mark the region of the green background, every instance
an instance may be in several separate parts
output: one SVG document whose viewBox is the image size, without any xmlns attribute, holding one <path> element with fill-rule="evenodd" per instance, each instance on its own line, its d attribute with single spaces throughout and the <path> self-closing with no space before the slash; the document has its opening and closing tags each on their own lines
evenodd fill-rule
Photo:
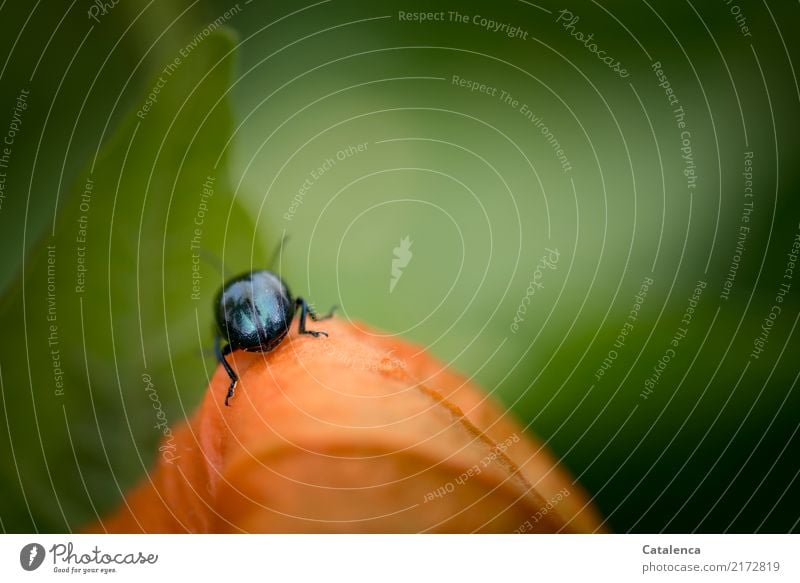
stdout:
<svg viewBox="0 0 800 583">
<path fill-rule="evenodd" d="M 121 3 L 94 21 L 87 17 L 88 3 L 48 7 L 15 1 L 0 7 L 0 134 L 6 134 L 20 89 L 31 91 L 19 131 L 14 137 L 0 217 L 0 317 L 5 331 L 1 356 L 0 523 L 4 531 L 70 531 L 110 508 L 151 464 L 160 432 L 142 375 L 149 375 L 170 424 L 191 414 L 213 372 L 211 302 L 225 275 L 264 265 L 284 233 L 291 234 L 279 268 L 293 290 L 322 308 L 338 303 L 342 315 L 418 342 L 493 393 L 552 448 L 595 499 L 611 530 L 622 532 L 785 532 L 798 530 L 798 277 L 784 279 L 792 244 L 800 229 L 797 156 L 800 101 L 796 71 L 798 6 L 782 2 L 740 3 L 751 37 L 741 34 L 731 3 L 618 2 L 528 3 L 323 2 L 292 6 L 254 1 L 248 4 L 216 1 Z M 676 119 L 651 65 L 659 61 L 686 115 L 697 181 L 690 192 Z M 647 400 L 641 396 L 645 382 L 668 348 L 699 280 L 707 283 L 687 331 Z M 212 175 L 215 188 L 202 224 L 199 299 L 192 299 L 192 239 L 204 182 Z M 564 8 L 580 18 L 574 25 L 631 72 L 618 77 L 556 20 Z M 750 355 L 782 282 L 791 283 L 759 359 Z M 624 346 L 613 346 L 645 278 L 654 280 Z M 47 245 L 53 246 L 57 344 L 49 344 Z M 78 218 L 87 214 L 86 290 L 77 294 Z M 522 103 L 545 123 L 572 166 L 566 173 L 541 130 L 521 113 Z M 393 250 L 408 235 L 412 259 L 390 292 Z M 472 23 L 476 14 L 523 29 L 527 38 L 510 38 Z M 749 228 L 729 297 L 721 298 L 743 224 Z M 399 12 L 444 11 L 444 20 L 424 23 L 399 21 Z M 511 325 L 533 277 L 540 282 L 516 331 Z M 455 85 L 453 75 L 497 88 L 495 96 Z M 753 197 L 745 199 L 745 152 L 752 152 Z M 160 76 L 164 86 L 147 115 L 137 117 Z M 558 264 L 535 273 L 547 248 L 559 251 Z M 88 177 L 95 183 L 88 212 L 79 207 Z M 595 373 L 613 348 L 618 357 L 599 381 Z M 54 355 L 63 374 L 63 395 L 55 387 Z M 339 160 L 336 153 L 361 144 L 363 150 Z M 749 222 L 741 223 L 745 200 L 753 202 Z M 448 19 L 453 10 L 468 16 L 467 24 Z M 499 99 L 501 90 L 520 102 L 514 106 Z M 181 63 L 167 75 L 163 69 L 178 57 Z"/>
</svg>

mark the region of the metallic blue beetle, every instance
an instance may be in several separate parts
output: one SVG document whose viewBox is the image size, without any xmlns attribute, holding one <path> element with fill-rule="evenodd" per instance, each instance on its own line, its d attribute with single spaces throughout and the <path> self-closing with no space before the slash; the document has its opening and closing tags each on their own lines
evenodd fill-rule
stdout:
<svg viewBox="0 0 800 583">
<path fill-rule="evenodd" d="M 287 334 L 296 310 L 300 308 L 299 332 L 317 337 L 328 334 L 323 331 L 306 330 L 306 317 L 310 316 L 314 322 L 332 317 L 333 311 L 323 316 L 317 315 L 304 299 L 299 297 L 293 300 L 288 288 L 279 276 L 267 270 L 257 270 L 236 277 L 228 281 L 219 292 L 216 301 L 216 319 L 219 332 L 215 340 L 215 350 L 218 361 L 223 365 L 231 380 L 225 400 L 225 406 L 233 395 L 238 377 L 224 356 L 238 349 L 255 352 L 267 352 L 276 347 Z M 229 343 L 221 349 L 221 338 Z"/>
</svg>

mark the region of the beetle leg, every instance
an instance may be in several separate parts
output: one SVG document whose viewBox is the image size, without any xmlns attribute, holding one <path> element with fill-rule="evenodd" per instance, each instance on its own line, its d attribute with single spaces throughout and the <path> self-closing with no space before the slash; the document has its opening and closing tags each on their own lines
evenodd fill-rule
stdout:
<svg viewBox="0 0 800 583">
<path fill-rule="evenodd" d="M 238 377 L 226 359 L 225 356 L 232 352 L 232 345 L 228 344 L 223 348 L 220 347 L 221 338 L 218 334 L 215 338 L 215 351 L 217 359 L 224 367 L 231 381 L 224 403 L 227 407 L 229 405 L 228 401 L 234 394 L 235 387 L 238 382 Z"/>
<path fill-rule="evenodd" d="M 330 317 L 334 314 L 332 310 L 331 313 L 321 317 L 316 314 L 303 298 L 297 298 L 295 302 L 295 306 L 300 308 L 301 311 L 299 321 L 299 325 L 298 329 L 300 334 L 309 334 L 315 337 L 319 337 L 320 335 L 329 336 L 325 331 L 318 331 L 306 330 L 306 317 L 310 316 L 312 320 L 316 321 Z"/>
<path fill-rule="evenodd" d="M 338 306 L 333 306 L 328 313 L 323 315 L 319 315 L 315 312 L 311 306 L 307 306 L 308 314 L 313 321 L 319 321 L 328 319 L 332 317 Z"/>
</svg>

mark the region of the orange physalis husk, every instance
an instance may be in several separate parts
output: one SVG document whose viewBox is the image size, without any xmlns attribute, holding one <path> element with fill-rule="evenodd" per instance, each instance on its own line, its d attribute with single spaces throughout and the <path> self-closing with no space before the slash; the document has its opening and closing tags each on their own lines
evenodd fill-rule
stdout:
<svg viewBox="0 0 800 583">
<path fill-rule="evenodd" d="M 173 429 L 173 440 L 145 479 L 127 495 L 117 510 L 88 528 L 93 532 L 135 533 L 212 532 L 590 532 L 601 529 L 601 519 L 586 495 L 546 449 L 480 389 L 414 344 L 337 319 L 314 324 L 329 333 L 328 339 L 291 334 L 272 353 L 236 352 L 230 357 L 241 379 L 229 408 L 222 404 L 230 380 L 219 366 L 202 403 L 192 418 Z"/>
</svg>

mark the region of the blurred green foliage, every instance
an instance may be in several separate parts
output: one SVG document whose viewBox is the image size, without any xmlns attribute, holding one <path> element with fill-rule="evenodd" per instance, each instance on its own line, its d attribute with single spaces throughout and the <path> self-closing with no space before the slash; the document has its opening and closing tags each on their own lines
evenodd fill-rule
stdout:
<svg viewBox="0 0 800 583">
<path fill-rule="evenodd" d="M 32 101 L 14 157 L 13 193 L 2 206 L 0 241 L 11 253 L 0 271 L 4 329 L 15 332 L 1 354 L 3 408 L 9 429 L 1 438 L 3 482 L 9 492 L 0 506 L 5 530 L 65 530 L 110 507 L 151 461 L 159 433 L 141 374 L 150 373 L 170 422 L 183 418 L 198 400 L 215 361 L 209 357 L 211 296 L 222 279 L 212 256 L 219 256 L 227 273 L 261 265 L 283 231 L 292 236 L 282 255 L 281 272 L 294 290 L 321 306 L 340 304 L 343 315 L 418 342 L 483 385 L 547 442 L 593 495 L 615 531 L 786 531 L 797 527 L 797 281 L 785 299 L 763 356 L 749 357 L 778 291 L 798 224 L 798 87 L 792 63 L 799 51 L 787 25 L 798 15 L 789 5 L 746 6 L 751 38 L 743 36 L 725 5 L 576 2 L 568 9 L 581 18 L 576 27 L 625 64 L 631 75 L 621 80 L 556 21 L 560 8 L 519 2 L 458 4 L 325 2 L 293 7 L 272 3 L 243 4 L 225 24 L 237 33 L 206 36 L 182 63 L 145 119 L 135 117 L 167 64 L 235 4 L 216 0 L 116 8 L 92 28 L 82 12 L 69 14 L 46 49 L 32 81 L 26 81 L 60 15 L 34 13 L 26 30 L 27 8 L 20 5 L 4 27 L 18 29 L 21 44 L 10 53 L 14 34 L 2 35 L 8 66 L 1 78 L 0 111 L 10 112 L 19 87 L 31 87 Z M 47 244 L 57 246 L 58 327 L 66 394 L 56 398 L 47 339 Z M 214 174 L 213 210 L 204 225 L 201 300 L 191 300 L 192 255 L 189 243 L 204 181 Z M 88 172 L 96 182 L 89 215 L 87 291 L 75 295 L 76 224 Z M 651 63 L 660 62 L 685 112 L 698 177 L 696 191 L 688 191 L 680 129 Z M 753 206 L 746 243 L 729 299 L 721 297 L 742 227 L 745 152 L 753 152 Z M 684 337 L 646 400 L 642 391 L 680 327 L 698 280 L 707 283 Z M 398 12 L 458 10 L 469 22 L 401 22 Z M 654 281 L 625 343 L 615 346 L 645 277 Z M 511 38 L 473 24 L 475 14 L 522 27 L 528 38 Z M 394 250 L 408 236 L 412 257 L 391 289 Z M 568 172 L 523 105 L 546 125 L 572 165 Z M 558 264 L 535 275 L 546 249 L 559 250 Z M 520 322 L 511 328 L 532 280 L 541 277 Z M 454 76 L 486 85 L 491 91 L 472 91 L 454 82 Z M 613 364 L 598 378 L 598 371 L 613 349 Z"/>
<path fill-rule="evenodd" d="M 4 486 L 3 521 L 7 529 L 61 531 L 74 528 L 117 502 L 121 492 L 138 480 L 150 464 L 167 424 L 180 422 L 197 403 L 212 371 L 203 366 L 204 351 L 211 348 L 210 304 L 224 276 L 217 269 L 239 269 L 263 260 L 259 249 L 252 249 L 252 223 L 230 196 L 224 146 L 231 127 L 230 111 L 222 97 L 229 84 L 233 42 L 229 32 L 210 35 L 176 66 L 161 71 L 150 80 L 136 110 L 130 110 L 60 202 L 52 236 L 48 232 L 25 261 L 18 281 L 3 298 L 0 320 L 5 328 L 22 332 L 2 352 L 3 407 L 9 430 L 3 433 L 2 473 Z"/>
</svg>

